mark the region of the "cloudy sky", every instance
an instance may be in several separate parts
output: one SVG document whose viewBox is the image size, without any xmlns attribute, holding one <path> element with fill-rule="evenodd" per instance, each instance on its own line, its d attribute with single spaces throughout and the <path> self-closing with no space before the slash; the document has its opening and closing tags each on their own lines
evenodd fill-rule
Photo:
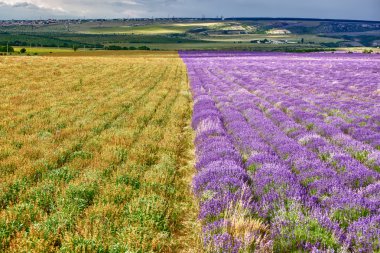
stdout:
<svg viewBox="0 0 380 253">
<path fill-rule="evenodd" d="M 202 17 L 202 15 L 209 17 L 223 16 L 228 17 L 295 17 L 351 19 L 376 20 L 380 20 L 380 0 L 0 0 L 0 19 L 27 19 L 50 18 L 70 18 L 74 17 L 83 18 L 116 18 L 139 17 Z"/>
</svg>

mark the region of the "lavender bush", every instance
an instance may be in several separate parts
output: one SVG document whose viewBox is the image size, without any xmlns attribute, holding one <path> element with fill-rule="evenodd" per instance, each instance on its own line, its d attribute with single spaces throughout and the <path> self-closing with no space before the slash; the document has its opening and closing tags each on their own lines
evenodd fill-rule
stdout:
<svg viewBox="0 0 380 253">
<path fill-rule="evenodd" d="M 376 55 L 350 54 L 307 54 L 216 52 L 180 52 L 181 56 L 187 65 L 194 101 L 194 112 L 192 125 L 196 132 L 197 174 L 194 178 L 193 188 L 200 204 L 199 218 L 203 225 L 203 237 L 205 249 L 210 252 L 380 252 L 380 57 Z"/>
</svg>

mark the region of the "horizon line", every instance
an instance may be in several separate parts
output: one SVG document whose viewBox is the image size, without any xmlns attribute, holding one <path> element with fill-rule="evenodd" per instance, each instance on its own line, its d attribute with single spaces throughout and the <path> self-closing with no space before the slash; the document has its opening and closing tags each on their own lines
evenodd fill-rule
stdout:
<svg viewBox="0 0 380 253">
<path fill-rule="evenodd" d="M 122 17 L 116 18 L 84 18 L 77 17 L 67 18 L 52 18 L 30 19 L 0 19 L 0 21 L 38 21 L 57 20 L 61 21 L 68 20 L 123 20 L 156 20 L 154 19 L 167 20 L 193 19 L 200 20 L 222 20 L 226 21 L 231 20 L 237 20 L 241 19 L 250 20 L 300 20 L 309 21 L 307 20 L 314 21 L 332 21 L 355 22 L 380 22 L 380 20 L 369 20 L 359 19 L 327 18 L 316 18 L 294 17 L 247 17 L 243 16 L 239 17 L 240 16 L 232 17 L 213 17 L 215 18 L 209 17 L 176 17 L 174 16 L 170 18 L 168 17 L 140 17 L 128 18 Z"/>
</svg>

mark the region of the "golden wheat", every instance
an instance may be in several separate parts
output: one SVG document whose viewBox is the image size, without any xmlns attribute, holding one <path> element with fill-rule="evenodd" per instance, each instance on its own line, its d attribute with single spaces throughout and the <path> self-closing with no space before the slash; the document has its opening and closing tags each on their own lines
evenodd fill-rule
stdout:
<svg viewBox="0 0 380 253">
<path fill-rule="evenodd" d="M 191 113 L 191 102 L 188 86 L 185 66 L 176 53 L 153 53 L 149 52 L 118 56 L 108 55 L 65 57 L 8 57 L 0 59 L 0 90 L 2 97 L 0 104 L 0 232 L 0 251 L 19 252 L 50 252 L 54 251 L 73 252 L 173 252 L 199 249 L 199 228 L 196 222 L 196 207 L 189 187 L 192 173 L 192 133 L 188 126 Z"/>
</svg>

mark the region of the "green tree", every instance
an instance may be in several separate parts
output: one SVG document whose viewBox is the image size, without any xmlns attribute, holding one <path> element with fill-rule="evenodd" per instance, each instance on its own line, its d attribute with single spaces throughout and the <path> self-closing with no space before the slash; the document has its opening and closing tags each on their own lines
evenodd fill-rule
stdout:
<svg viewBox="0 0 380 253">
<path fill-rule="evenodd" d="M 14 52 L 14 48 L 12 46 L 8 46 L 4 45 L 6 46 L 0 46 L 0 52 L 6 52 L 4 53 L 9 52 L 11 52 L 9 53 Z"/>
</svg>

